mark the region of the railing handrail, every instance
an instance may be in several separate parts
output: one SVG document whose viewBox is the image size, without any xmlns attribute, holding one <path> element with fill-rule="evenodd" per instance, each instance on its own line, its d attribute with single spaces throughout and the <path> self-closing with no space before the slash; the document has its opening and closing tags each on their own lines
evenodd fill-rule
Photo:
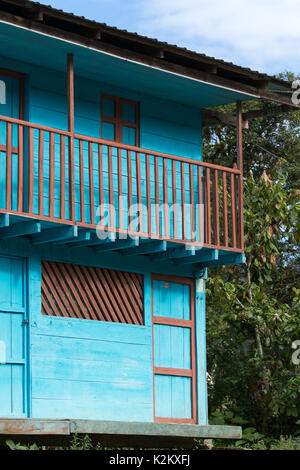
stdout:
<svg viewBox="0 0 300 470">
<path fill-rule="evenodd" d="M 6 121 L 15 124 L 59 134 L 76 139 L 112 147 L 147 155 L 173 160 L 180 162 L 209 168 L 235 174 L 241 174 L 241 171 L 237 168 L 227 167 L 193 159 L 165 153 L 121 143 L 110 140 L 93 137 L 71 132 L 57 128 L 49 127 L 44 125 L 38 124 L 23 120 L 0 115 L 0 121 Z"/>
<path fill-rule="evenodd" d="M 22 125 L 31 128 L 33 128 L 46 131 L 46 132 L 50 132 L 59 134 L 64 135 L 69 137 L 73 137 L 71 132 L 56 128 L 54 128 L 34 123 L 27 121 L 9 117 L 0 115 L 0 122 L 3 121 L 9 122 L 13 124 Z"/>
</svg>

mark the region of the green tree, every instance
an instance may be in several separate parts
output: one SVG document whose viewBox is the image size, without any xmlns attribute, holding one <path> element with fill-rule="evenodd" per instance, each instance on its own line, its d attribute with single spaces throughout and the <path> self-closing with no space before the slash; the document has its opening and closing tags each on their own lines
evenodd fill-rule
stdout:
<svg viewBox="0 0 300 470">
<path fill-rule="evenodd" d="M 264 434 L 277 435 L 296 432 L 300 413 L 300 373 L 291 361 L 291 343 L 296 339 L 300 339 L 299 234 L 299 213 L 298 168 L 300 152 L 300 111 L 275 118 L 261 118 L 250 122 L 249 130 L 244 131 L 245 187 L 244 191 L 245 221 L 245 243 L 246 265 L 212 269 L 208 281 L 207 336 L 210 410 L 222 412 L 232 417 L 232 422 L 248 423 Z M 204 148 L 211 161 L 217 160 L 232 165 L 236 157 L 236 138 L 234 130 L 216 127 L 207 129 L 204 140 Z M 248 109 L 259 105 L 251 103 L 246 105 Z"/>
</svg>

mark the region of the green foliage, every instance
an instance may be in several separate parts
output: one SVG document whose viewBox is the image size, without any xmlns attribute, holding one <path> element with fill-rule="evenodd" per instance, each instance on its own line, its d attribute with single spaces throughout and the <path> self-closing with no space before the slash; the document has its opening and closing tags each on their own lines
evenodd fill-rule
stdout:
<svg viewBox="0 0 300 470">
<path fill-rule="evenodd" d="M 245 143 L 244 216 L 246 265 L 211 270 L 207 285 L 207 332 L 209 407 L 212 412 L 211 422 L 234 424 L 235 420 L 242 420 L 244 427 L 243 444 L 252 440 L 258 445 L 263 435 L 263 446 L 270 446 L 269 439 L 298 434 L 299 430 L 298 422 L 300 415 L 300 371 L 291 361 L 291 343 L 300 338 L 300 300 L 299 255 L 300 226 L 299 217 L 299 192 L 296 187 L 299 183 L 300 139 L 300 111 L 277 118 L 264 118 L 250 121 L 249 131 L 244 131 Z M 236 156 L 235 148 L 236 139 L 234 130 L 216 128 L 208 132 L 204 146 L 211 160 L 218 159 L 232 164 Z M 259 107 L 257 103 L 245 105 L 245 110 Z"/>
<path fill-rule="evenodd" d="M 15 443 L 11 440 L 7 440 L 6 443 L 10 450 L 40 450 L 40 446 L 39 448 L 35 443 L 26 445 L 19 443 Z"/>
</svg>

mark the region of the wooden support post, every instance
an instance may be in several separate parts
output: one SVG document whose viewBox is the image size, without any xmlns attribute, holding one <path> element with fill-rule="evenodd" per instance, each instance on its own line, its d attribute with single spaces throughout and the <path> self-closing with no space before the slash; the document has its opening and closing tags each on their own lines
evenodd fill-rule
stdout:
<svg viewBox="0 0 300 470">
<path fill-rule="evenodd" d="M 242 137 L 242 105 L 240 101 L 237 101 L 237 166 L 240 171 L 238 189 L 238 204 L 239 210 L 238 225 L 239 223 L 238 231 L 239 237 L 238 237 L 240 248 L 243 249 L 244 247 L 244 238 L 243 215 L 243 160 Z"/>
<path fill-rule="evenodd" d="M 68 131 L 72 134 L 69 138 L 69 143 L 68 147 L 69 153 L 69 198 L 70 220 L 75 221 L 75 195 L 74 172 L 74 72 L 73 55 L 68 53 L 67 58 L 67 89 L 68 111 Z"/>
</svg>

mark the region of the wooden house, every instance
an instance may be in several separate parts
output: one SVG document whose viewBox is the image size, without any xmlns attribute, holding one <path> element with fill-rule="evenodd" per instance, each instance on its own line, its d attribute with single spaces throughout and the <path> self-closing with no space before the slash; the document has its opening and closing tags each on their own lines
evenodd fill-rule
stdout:
<svg viewBox="0 0 300 470">
<path fill-rule="evenodd" d="M 243 115 L 241 102 L 261 98 L 275 102 L 274 112 L 282 112 L 293 106 L 288 95 L 290 84 L 257 72 L 28 1 L 6 0 L 0 2 L 0 399 L 0 435 L 37 438 L 43 435 L 61 437 L 77 432 L 95 434 L 100 440 L 145 438 L 149 444 L 156 438 L 186 441 L 199 437 L 240 437 L 240 427 L 208 426 L 205 331 L 205 280 L 207 267 L 240 263 L 244 261 L 242 131 L 251 115 Z M 237 126 L 237 162 L 231 167 L 204 162 L 202 156 L 202 127 L 212 122 Z M 224 115 L 210 108 L 237 101 L 236 116 Z"/>
</svg>

